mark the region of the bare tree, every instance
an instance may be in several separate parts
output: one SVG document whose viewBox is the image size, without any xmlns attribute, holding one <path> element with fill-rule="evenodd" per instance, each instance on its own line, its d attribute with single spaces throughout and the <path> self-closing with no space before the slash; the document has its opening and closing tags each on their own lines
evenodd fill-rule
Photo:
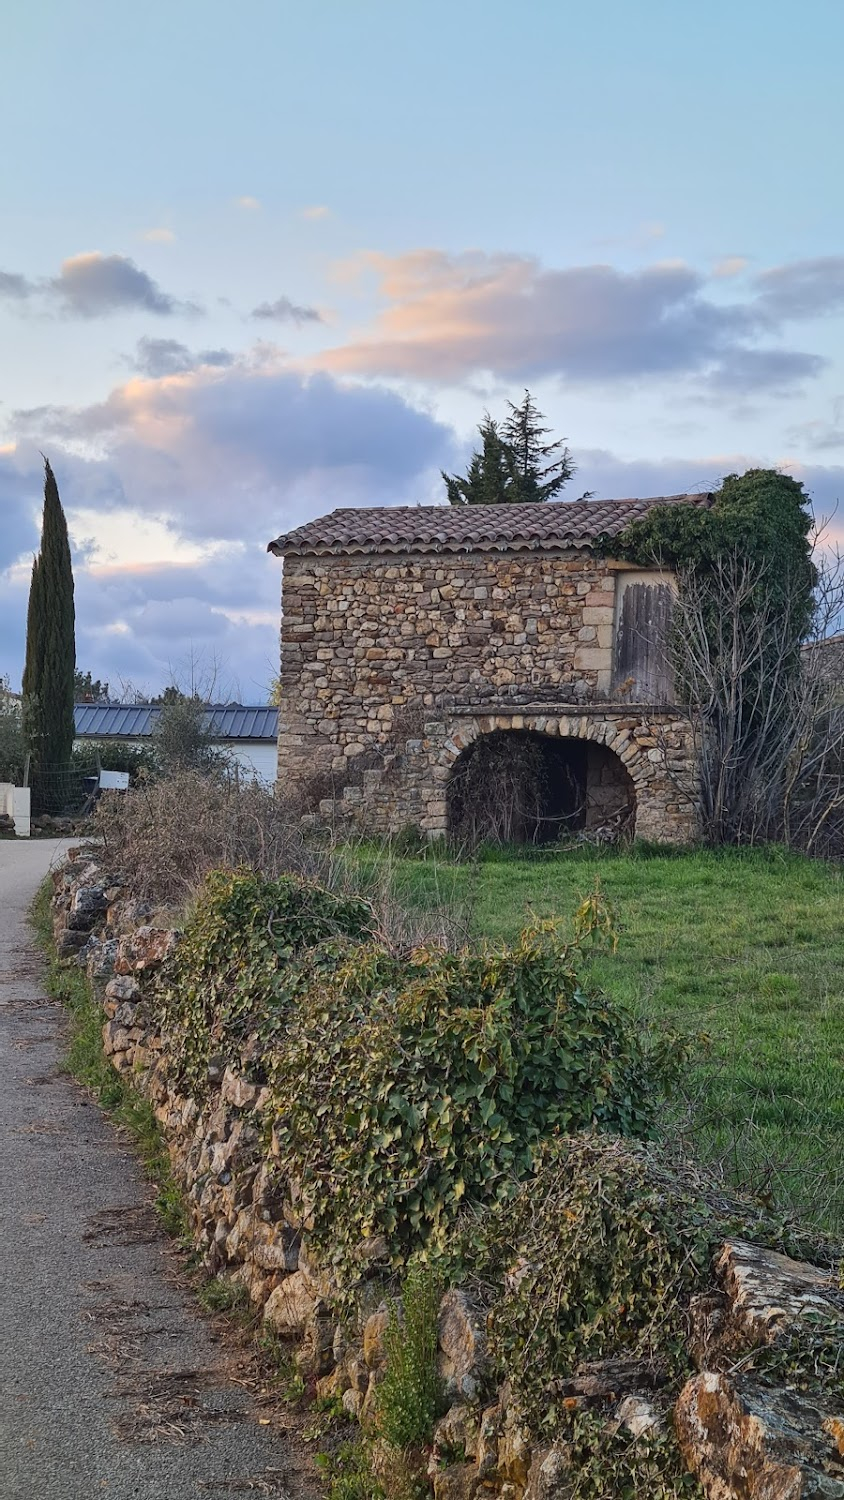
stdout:
<svg viewBox="0 0 844 1500">
<path fill-rule="evenodd" d="M 766 567 L 736 553 L 718 558 L 710 571 L 679 574 L 672 635 L 673 666 L 678 694 L 689 710 L 693 742 L 696 786 L 683 786 L 698 797 L 703 835 L 713 843 L 749 843 L 777 839 L 812 853 L 830 853 L 844 843 L 844 645 L 834 633 L 844 614 L 844 569 L 840 556 L 816 545 L 815 562 L 818 574 L 808 635 L 799 609 L 789 607 L 789 580 L 771 578 Z"/>
</svg>

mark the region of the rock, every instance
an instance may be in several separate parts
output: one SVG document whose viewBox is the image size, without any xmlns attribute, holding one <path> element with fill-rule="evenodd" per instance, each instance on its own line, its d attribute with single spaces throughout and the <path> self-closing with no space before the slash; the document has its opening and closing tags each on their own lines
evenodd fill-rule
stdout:
<svg viewBox="0 0 844 1500">
<path fill-rule="evenodd" d="M 118 952 L 115 964 L 115 973 L 121 975 L 149 971 L 160 966 L 174 951 L 181 935 L 177 930 L 156 928 L 151 926 L 141 926 L 119 940 Z"/>
<path fill-rule="evenodd" d="M 502 1392 L 503 1419 L 497 1445 L 499 1479 L 509 1483 L 521 1494 L 526 1486 L 532 1458 L 529 1431 L 522 1421 L 520 1414 L 506 1393 Z"/>
<path fill-rule="evenodd" d="M 317 1305 L 317 1292 L 311 1281 L 302 1272 L 298 1271 L 286 1277 L 273 1291 L 265 1304 L 264 1313 L 265 1320 L 282 1336 L 302 1335 Z"/>
<path fill-rule="evenodd" d="M 727 1297 L 730 1331 L 746 1346 L 769 1344 L 786 1325 L 810 1313 L 826 1315 L 836 1314 L 833 1296 L 835 1284 L 832 1274 L 808 1263 L 794 1260 L 775 1251 L 737 1240 L 724 1244 L 714 1267 Z"/>
<path fill-rule="evenodd" d="M 349 1388 L 343 1392 L 342 1399 L 342 1405 L 344 1410 L 352 1420 L 358 1420 L 360 1415 L 364 1397 L 359 1391 L 354 1388 Z"/>
<path fill-rule="evenodd" d="M 650 1401 L 640 1395 L 629 1395 L 622 1400 L 615 1413 L 615 1419 L 619 1427 L 624 1427 L 635 1439 L 647 1435 L 654 1436 L 663 1435 L 665 1431 L 663 1416 Z"/>
<path fill-rule="evenodd" d="M 89 916 L 93 921 L 99 914 L 106 912 L 108 904 L 104 889 L 101 885 L 93 885 L 89 886 L 78 886 L 72 896 L 70 909 L 72 914 Z"/>
<path fill-rule="evenodd" d="M 559 1443 L 536 1454 L 529 1470 L 524 1500 L 566 1500 L 571 1492 L 571 1460 L 569 1450 L 565 1444 Z"/>
<path fill-rule="evenodd" d="M 118 1025 L 113 1021 L 107 1021 L 102 1028 L 103 1048 L 107 1055 L 126 1052 L 132 1043 L 127 1029 Z"/>
<path fill-rule="evenodd" d="M 432 1472 L 434 1500 L 472 1500 L 479 1486 L 479 1481 L 474 1463 L 452 1463 L 444 1468 L 437 1468 Z"/>
<path fill-rule="evenodd" d="M 458 1457 L 462 1459 L 477 1457 L 479 1430 L 479 1416 L 476 1409 L 461 1403 L 452 1406 L 436 1425 L 433 1435 L 434 1456 L 446 1455 L 446 1459 Z"/>
<path fill-rule="evenodd" d="M 263 1243 L 255 1242 L 252 1254 L 256 1265 L 265 1270 L 280 1270 L 291 1272 L 299 1270 L 299 1256 L 300 1234 L 286 1225 L 272 1226 L 272 1234 Z M 262 1224 L 261 1228 L 271 1227 Z"/>
<path fill-rule="evenodd" d="M 116 939 L 109 939 L 97 943 L 88 956 L 87 967 L 88 976 L 93 981 L 105 981 L 110 980 L 113 974 L 118 945 Z"/>
<path fill-rule="evenodd" d="M 238 1109 L 247 1109 L 253 1107 L 260 1091 L 259 1086 L 254 1085 L 235 1073 L 230 1066 L 226 1066 L 222 1076 L 221 1093 L 222 1100 Z"/>
<path fill-rule="evenodd" d="M 119 1002 L 135 1002 L 140 998 L 141 990 L 137 980 L 127 974 L 110 978 L 105 988 L 105 994 L 108 999 Z"/>
<path fill-rule="evenodd" d="M 86 940 L 86 933 L 65 928 L 59 930 L 56 938 L 56 954 L 59 959 L 74 957 L 85 944 Z"/>
<path fill-rule="evenodd" d="M 701 1484 L 708 1500 L 844 1500 L 844 1464 L 836 1454 L 834 1441 L 824 1423 L 830 1419 L 805 1400 L 789 1392 L 766 1389 L 748 1377 L 734 1377 L 706 1371 L 688 1381 L 677 1402 L 674 1415 L 677 1434 L 684 1459 Z"/>
<path fill-rule="evenodd" d="M 363 1337 L 363 1354 L 365 1365 L 371 1370 L 376 1368 L 383 1364 L 386 1358 L 384 1343 L 385 1334 L 389 1324 L 389 1312 L 384 1304 L 379 1309 L 368 1317 L 364 1326 Z"/>
<path fill-rule="evenodd" d="M 447 1399 L 475 1398 L 479 1390 L 486 1353 L 486 1338 L 480 1319 L 465 1293 L 458 1289 L 450 1289 L 441 1300 L 438 1320 L 439 1372 L 444 1381 Z"/>
<path fill-rule="evenodd" d="M 302 1341 L 295 1355 L 295 1363 L 298 1371 L 305 1379 L 313 1379 L 326 1376 L 332 1369 L 334 1364 L 333 1350 L 335 1326 L 332 1320 L 326 1316 L 313 1316 L 309 1320 L 303 1334 Z"/>
<path fill-rule="evenodd" d="M 582 1397 L 588 1402 L 606 1403 L 618 1401 L 629 1394 L 637 1395 L 644 1391 L 659 1389 L 667 1382 L 668 1376 L 665 1366 L 649 1360 L 616 1358 L 582 1363 L 571 1377 L 560 1382 L 560 1393 L 565 1396 Z"/>
<path fill-rule="evenodd" d="M 498 1445 L 502 1429 L 502 1413 L 499 1405 L 491 1405 L 481 1413 L 477 1449 L 477 1465 L 479 1477 L 484 1481 L 491 1482 L 498 1471 Z"/>
</svg>

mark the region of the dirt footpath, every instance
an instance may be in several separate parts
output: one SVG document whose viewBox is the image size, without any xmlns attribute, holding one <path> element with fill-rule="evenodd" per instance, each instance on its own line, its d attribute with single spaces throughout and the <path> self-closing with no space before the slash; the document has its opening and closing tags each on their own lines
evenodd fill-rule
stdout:
<svg viewBox="0 0 844 1500">
<path fill-rule="evenodd" d="M 228 1500 L 248 1494 L 282 1495 L 301 1490 L 281 1433 L 263 1425 L 250 1393 L 246 1356 L 219 1343 L 180 1282 L 175 1256 L 154 1222 L 149 1191 L 130 1150 L 85 1093 L 61 1072 L 63 1013 L 42 991 L 40 959 L 32 944 L 26 918 L 29 904 L 62 843 L 0 840 L 0 1123 L 3 1171 L 0 1186 L 0 1500 L 129 1500 L 183 1500 L 204 1496 Z"/>
</svg>

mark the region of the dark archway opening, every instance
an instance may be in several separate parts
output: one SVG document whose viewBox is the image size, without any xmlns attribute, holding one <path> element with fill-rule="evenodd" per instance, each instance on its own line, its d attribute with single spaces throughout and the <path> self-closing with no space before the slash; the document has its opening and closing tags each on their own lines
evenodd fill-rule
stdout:
<svg viewBox="0 0 844 1500">
<path fill-rule="evenodd" d="M 583 831 L 608 842 L 632 830 L 635 813 L 635 792 L 632 780 L 619 758 L 604 746 L 580 739 L 560 738 L 529 730 L 497 730 L 481 736 L 463 751 L 453 766 L 447 789 L 448 832 L 451 839 L 464 844 L 492 843 L 549 845 Z"/>
</svg>

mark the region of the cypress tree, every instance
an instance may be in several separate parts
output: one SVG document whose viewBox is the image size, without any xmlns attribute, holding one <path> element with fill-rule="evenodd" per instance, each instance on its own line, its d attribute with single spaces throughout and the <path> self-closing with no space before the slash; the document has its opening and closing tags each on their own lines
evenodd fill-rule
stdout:
<svg viewBox="0 0 844 1500">
<path fill-rule="evenodd" d="M 27 623 L 26 660 L 23 677 L 24 723 L 28 747 L 38 768 L 66 766 L 70 760 L 74 735 L 75 618 L 73 573 L 67 526 L 51 464 L 45 459 L 44 503 L 40 552 L 33 564 Z"/>
</svg>

